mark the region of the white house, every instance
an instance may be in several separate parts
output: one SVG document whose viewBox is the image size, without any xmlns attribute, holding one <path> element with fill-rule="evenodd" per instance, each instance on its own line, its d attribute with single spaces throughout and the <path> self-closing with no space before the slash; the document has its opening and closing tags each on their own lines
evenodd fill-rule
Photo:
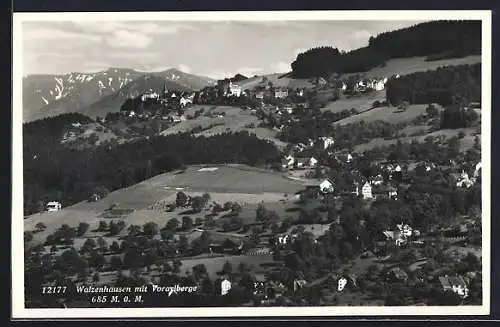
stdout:
<svg viewBox="0 0 500 327">
<path fill-rule="evenodd" d="M 242 90 L 240 86 L 236 84 L 234 84 L 230 81 L 227 89 L 225 92 L 225 96 L 231 96 L 240 97 L 242 92 Z"/>
<path fill-rule="evenodd" d="M 389 231 L 384 231 L 383 234 L 389 239 L 390 239 L 394 240 L 396 245 L 399 246 L 407 242 L 407 239 L 412 236 L 419 236 L 420 232 L 417 230 L 413 230 L 409 225 L 401 223 L 402 224 L 397 224 L 395 230 Z"/>
<path fill-rule="evenodd" d="M 293 167 L 293 166 L 295 162 L 295 158 L 290 154 L 289 155 L 285 157 L 282 166 L 284 168 L 289 168 Z"/>
<path fill-rule="evenodd" d="M 274 94 L 275 98 L 284 98 L 288 97 L 288 90 L 286 89 L 278 88 L 277 90 L 276 88 Z"/>
<path fill-rule="evenodd" d="M 353 158 L 351 154 L 349 154 L 351 153 L 347 154 L 346 162 L 349 163 L 353 160 Z"/>
<path fill-rule="evenodd" d="M 347 279 L 345 277 L 341 277 L 338 281 L 337 291 L 342 292 L 340 291 L 344 291 L 343 290 L 347 284 Z"/>
<path fill-rule="evenodd" d="M 309 167 L 313 168 L 316 167 L 316 166 L 318 162 L 318 160 L 313 157 L 312 156 L 309 160 Z"/>
<path fill-rule="evenodd" d="M 82 126 L 82 124 L 78 122 L 70 124 L 73 125 L 71 126 L 77 128 Z"/>
<path fill-rule="evenodd" d="M 334 191 L 334 184 L 328 179 L 326 179 L 320 183 L 319 188 L 320 186 L 320 191 L 324 193 L 333 193 Z"/>
<path fill-rule="evenodd" d="M 482 163 L 480 162 L 478 163 L 477 163 L 475 167 L 474 176 L 475 178 L 479 177 L 482 167 Z"/>
<path fill-rule="evenodd" d="M 457 187 L 463 187 L 470 188 L 474 183 L 474 181 L 469 178 L 468 174 L 464 171 L 462 171 L 462 172 L 459 179 L 456 184 Z"/>
<path fill-rule="evenodd" d="M 385 82 L 382 80 L 378 80 L 377 82 L 376 80 L 373 86 L 373 89 L 377 91 L 382 91 L 385 87 Z"/>
<path fill-rule="evenodd" d="M 288 114 L 292 114 L 293 112 L 293 107 L 290 105 L 286 105 L 285 104 L 284 109 Z"/>
<path fill-rule="evenodd" d="M 61 203 L 54 201 L 52 201 L 47 203 L 47 211 L 50 212 L 58 211 L 62 209 L 62 207 Z"/>
<path fill-rule="evenodd" d="M 130 111 L 128 116 L 131 117 L 135 117 L 136 115 L 137 114 L 133 111 Z"/>
<path fill-rule="evenodd" d="M 278 239 L 278 243 L 282 245 L 288 244 L 290 240 L 290 235 L 286 234 L 287 235 L 279 236 Z"/>
<path fill-rule="evenodd" d="M 372 184 L 377 186 L 383 184 L 384 180 L 382 175 L 379 174 L 373 178 L 371 182 Z"/>
<path fill-rule="evenodd" d="M 461 276 L 453 277 L 443 276 L 439 276 L 439 280 L 443 289 L 443 291 L 451 291 L 459 295 L 460 297 L 465 298 L 469 295 L 469 290 L 465 281 Z"/>
<path fill-rule="evenodd" d="M 397 200 L 398 193 L 396 189 L 397 188 L 392 187 L 388 187 L 387 191 L 388 195 L 389 198 Z"/>
<path fill-rule="evenodd" d="M 141 96 L 141 101 L 144 102 L 148 99 L 157 99 L 159 98 L 159 94 L 155 92 L 149 91 Z"/>
<path fill-rule="evenodd" d="M 188 105 L 188 104 L 192 104 L 193 100 L 193 98 L 191 97 L 183 97 L 185 96 L 181 97 L 180 101 L 179 102 L 182 107 L 184 107 Z"/>
<path fill-rule="evenodd" d="M 373 198 L 372 191 L 372 187 L 370 183 L 368 182 L 367 182 L 362 186 L 361 193 L 364 199 L 371 199 Z"/>
<path fill-rule="evenodd" d="M 221 282 L 221 295 L 225 295 L 228 294 L 232 286 L 230 281 L 227 279 L 223 279 Z"/>
<path fill-rule="evenodd" d="M 323 147 L 325 150 L 334 144 L 334 139 L 330 137 L 322 137 L 319 139 L 323 141 Z"/>
</svg>

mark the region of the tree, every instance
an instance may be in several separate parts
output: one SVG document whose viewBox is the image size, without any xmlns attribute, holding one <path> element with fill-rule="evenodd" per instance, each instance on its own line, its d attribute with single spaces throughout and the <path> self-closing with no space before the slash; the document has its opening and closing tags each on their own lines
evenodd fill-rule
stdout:
<svg viewBox="0 0 500 327">
<path fill-rule="evenodd" d="M 100 281 L 100 276 L 99 272 L 95 272 L 95 274 L 94 274 L 92 279 L 94 283 L 95 282 L 96 283 Z"/>
<path fill-rule="evenodd" d="M 97 245 L 96 241 L 92 238 L 87 238 L 83 245 L 81 250 L 85 252 L 89 252 L 94 249 Z"/>
<path fill-rule="evenodd" d="M 120 270 L 122 268 L 123 264 L 122 259 L 118 256 L 112 256 L 110 260 L 110 266 L 115 270 Z"/>
<path fill-rule="evenodd" d="M 141 233 L 141 227 L 137 225 L 130 225 L 128 229 L 129 233 L 129 236 L 135 236 Z"/>
<path fill-rule="evenodd" d="M 205 203 L 202 197 L 197 196 L 197 197 L 192 198 L 191 202 L 191 206 L 194 212 L 198 213 L 201 212 L 205 205 Z"/>
<path fill-rule="evenodd" d="M 222 268 L 222 274 L 223 274 L 227 275 L 232 273 L 232 266 L 230 262 L 229 261 L 225 261 L 225 262 Z"/>
<path fill-rule="evenodd" d="M 264 221 L 268 219 L 268 212 L 266 208 L 261 204 L 259 204 L 257 209 L 256 210 L 256 220 L 259 221 Z"/>
<path fill-rule="evenodd" d="M 97 244 L 101 252 L 106 252 L 108 249 L 107 241 L 102 237 L 99 237 L 97 240 Z"/>
<path fill-rule="evenodd" d="M 426 113 L 431 117 L 435 117 L 439 114 L 439 110 L 437 109 L 435 105 L 431 104 L 429 104 L 426 108 Z"/>
<path fill-rule="evenodd" d="M 186 216 L 182 218 L 182 229 L 185 230 L 190 230 L 193 226 L 193 221 L 191 217 L 187 216 Z"/>
<path fill-rule="evenodd" d="M 104 232 L 102 231 L 107 231 L 108 229 L 108 224 L 104 221 L 101 220 L 100 222 L 99 220 L 98 231 Z"/>
<path fill-rule="evenodd" d="M 178 192 L 176 196 L 176 205 L 179 207 L 185 207 L 188 203 L 189 198 L 188 197 L 184 192 Z"/>
<path fill-rule="evenodd" d="M 202 198 L 205 204 L 207 204 L 210 200 L 211 199 L 210 194 L 205 192 L 202 196 Z"/>
<path fill-rule="evenodd" d="M 35 226 L 36 231 L 39 232 L 40 232 L 46 229 L 48 227 L 42 222 L 38 222 Z"/>
<path fill-rule="evenodd" d="M 211 279 L 208 276 L 203 279 L 201 288 L 201 292 L 205 294 L 213 294 L 214 292 L 214 285 Z"/>
<path fill-rule="evenodd" d="M 142 254 L 136 249 L 132 248 L 125 253 L 123 260 L 123 263 L 124 267 L 131 268 L 139 268 L 144 266 Z"/>
<path fill-rule="evenodd" d="M 180 273 L 180 267 L 182 266 L 182 262 L 178 259 L 174 259 L 172 263 L 173 268 L 173 272 L 177 274 Z"/>
<path fill-rule="evenodd" d="M 24 242 L 29 242 L 33 240 L 33 233 L 28 231 L 25 231 L 24 234 Z"/>
<path fill-rule="evenodd" d="M 112 235 L 117 235 L 124 229 L 126 225 L 124 221 L 123 220 L 119 220 L 119 221 L 115 223 L 113 220 L 109 225 L 109 234 Z"/>
<path fill-rule="evenodd" d="M 192 271 L 193 276 L 195 280 L 199 280 L 207 275 L 207 269 L 205 265 L 203 264 L 200 264 L 193 266 Z"/>
<path fill-rule="evenodd" d="M 180 224 L 178 219 L 174 218 L 172 218 L 167 222 L 166 227 L 167 229 L 172 231 L 176 231 Z"/>
<path fill-rule="evenodd" d="M 80 237 L 84 235 L 88 230 L 89 228 L 89 224 L 84 222 L 80 222 L 77 228 L 76 234 Z"/>
<path fill-rule="evenodd" d="M 143 225 L 143 231 L 145 235 L 151 238 L 158 234 L 158 226 L 156 223 L 152 222 L 149 222 Z"/>
</svg>

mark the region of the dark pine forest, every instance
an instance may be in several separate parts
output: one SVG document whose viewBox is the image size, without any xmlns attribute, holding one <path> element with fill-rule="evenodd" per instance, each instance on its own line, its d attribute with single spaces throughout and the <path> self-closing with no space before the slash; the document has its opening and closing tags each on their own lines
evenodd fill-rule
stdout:
<svg viewBox="0 0 500 327">
<path fill-rule="evenodd" d="M 476 55 L 481 53 L 481 21 L 436 21 L 417 25 L 407 28 L 383 33 L 370 38 L 368 46 L 348 52 L 329 46 L 313 48 L 299 54 L 292 64 L 293 75 L 298 78 L 326 77 L 333 73 L 346 73 L 363 72 L 384 64 L 388 60 L 392 58 L 401 58 L 421 56 L 427 56 L 427 61 L 463 57 L 469 55 Z"/>
</svg>

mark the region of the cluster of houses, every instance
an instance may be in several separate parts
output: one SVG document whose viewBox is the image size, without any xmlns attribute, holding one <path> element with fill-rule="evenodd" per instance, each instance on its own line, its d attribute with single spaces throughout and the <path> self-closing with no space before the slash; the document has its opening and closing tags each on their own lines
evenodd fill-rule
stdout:
<svg viewBox="0 0 500 327">
<path fill-rule="evenodd" d="M 179 104 L 181 107 L 185 107 L 193 103 L 193 101 L 195 94 L 194 92 L 180 92 L 172 91 L 168 90 L 165 84 L 163 92 L 161 95 L 155 92 L 151 89 L 141 95 L 141 102 L 145 102 L 150 99 L 153 99 L 159 101 L 164 105 L 167 105 L 173 103 Z"/>
<path fill-rule="evenodd" d="M 398 246 L 405 244 L 413 237 L 420 237 L 420 231 L 414 229 L 407 224 L 402 223 L 395 226 L 397 227 L 392 230 L 387 230 L 383 232 L 383 233 L 387 240 L 392 241 Z"/>
<path fill-rule="evenodd" d="M 369 181 L 368 180 L 363 183 L 358 182 L 354 182 L 352 189 L 349 193 L 352 195 L 361 197 L 365 200 L 375 199 L 376 195 L 373 193 L 392 199 L 397 200 L 398 193 L 396 188 L 390 185 L 383 185 L 382 183 L 384 182 L 380 175 Z M 335 192 L 334 182 L 329 179 L 324 179 L 319 185 L 319 189 L 321 193 L 326 194 L 331 194 Z"/>
<path fill-rule="evenodd" d="M 468 188 L 472 187 L 478 180 L 480 178 L 481 168 L 481 163 L 477 163 L 475 167 L 472 177 L 470 177 L 468 173 L 463 170 L 462 170 L 461 174 L 453 174 L 453 176 L 456 180 L 456 185 L 457 187 Z"/>
</svg>

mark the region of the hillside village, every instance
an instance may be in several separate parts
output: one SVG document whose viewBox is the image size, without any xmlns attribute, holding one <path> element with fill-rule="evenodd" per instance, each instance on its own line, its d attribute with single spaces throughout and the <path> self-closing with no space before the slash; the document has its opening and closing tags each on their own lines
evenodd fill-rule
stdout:
<svg viewBox="0 0 500 327">
<path fill-rule="evenodd" d="M 64 298 L 39 295 L 39 288 L 56 282 L 73 290 L 78 284 L 99 287 L 157 287 L 178 283 L 198 290 L 168 298 L 152 291 L 144 295 L 146 304 L 133 303 L 129 306 L 231 306 L 476 305 L 482 302 L 481 117 L 480 57 L 475 52 L 462 54 L 469 62 L 452 65 L 454 58 L 426 58 L 430 65 L 441 59 L 442 66 L 410 72 L 388 69 L 389 61 L 366 71 L 303 76 L 307 70 L 291 64 L 300 77 L 284 74 L 274 77 L 237 75 L 194 90 L 172 88 L 166 83 L 141 90 L 104 116 L 91 118 L 74 112 L 25 124 L 25 183 L 32 187 L 25 197 L 25 265 L 27 304 L 32 307 L 88 307 L 89 295 L 70 291 Z M 40 135 L 50 135 L 43 143 Z M 37 174 L 48 176 L 42 182 Z"/>
</svg>

